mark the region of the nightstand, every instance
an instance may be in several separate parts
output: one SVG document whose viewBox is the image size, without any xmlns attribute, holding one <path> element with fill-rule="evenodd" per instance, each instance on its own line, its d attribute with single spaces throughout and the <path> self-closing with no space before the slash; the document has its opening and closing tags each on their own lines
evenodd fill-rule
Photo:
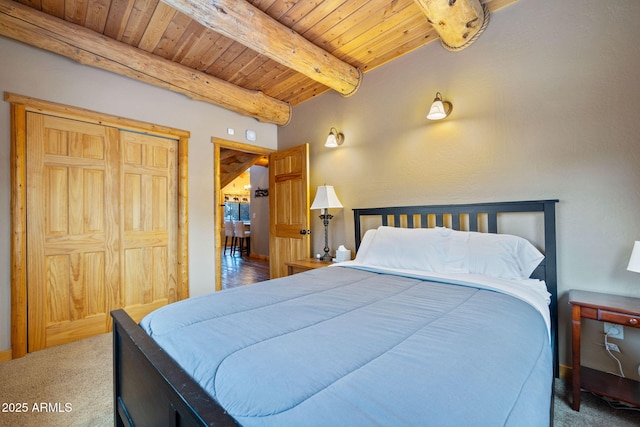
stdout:
<svg viewBox="0 0 640 427">
<path fill-rule="evenodd" d="M 640 382 L 582 366 L 580 362 L 580 348 L 581 318 L 592 319 L 636 328 L 640 328 L 640 298 L 634 298 L 575 290 L 571 290 L 569 294 L 569 301 L 572 306 L 572 391 L 573 398 L 572 408 L 579 412 L 580 404 L 580 388 L 640 407 Z"/>
<path fill-rule="evenodd" d="M 284 263 L 286 264 L 288 269 L 288 275 L 290 275 L 314 269 L 319 268 L 325 267 L 333 263 L 331 262 L 326 262 L 319 259 L 313 258 L 306 258 L 308 259 L 303 259 Z"/>
</svg>

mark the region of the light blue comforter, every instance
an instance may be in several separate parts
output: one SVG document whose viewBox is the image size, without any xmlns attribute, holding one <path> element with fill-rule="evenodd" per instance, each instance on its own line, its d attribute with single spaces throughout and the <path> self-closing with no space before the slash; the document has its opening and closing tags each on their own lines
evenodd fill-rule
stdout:
<svg viewBox="0 0 640 427">
<path fill-rule="evenodd" d="M 548 426 L 552 376 L 552 357 L 546 325 L 540 313 L 522 300 L 497 292 L 341 267 L 314 270 L 296 275 L 174 303 L 149 314 L 140 324 L 170 355 L 243 426 Z"/>
</svg>

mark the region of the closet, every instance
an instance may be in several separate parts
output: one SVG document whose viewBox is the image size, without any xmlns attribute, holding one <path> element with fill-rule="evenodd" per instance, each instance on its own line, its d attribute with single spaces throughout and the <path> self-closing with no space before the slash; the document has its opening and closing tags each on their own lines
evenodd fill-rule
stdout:
<svg viewBox="0 0 640 427">
<path fill-rule="evenodd" d="M 26 247 L 16 247 L 12 254 L 25 269 L 24 279 L 12 281 L 12 290 L 26 299 L 24 304 L 17 298 L 12 299 L 12 323 L 26 321 L 26 329 L 20 324 L 12 325 L 12 349 L 16 358 L 16 346 L 24 349 L 24 337 L 29 352 L 111 331 L 110 311 L 122 307 L 137 320 L 158 307 L 188 296 L 186 269 L 186 191 L 186 153 L 187 133 L 173 130 L 159 131 L 155 126 L 79 110 L 76 115 L 68 106 L 63 114 L 56 114 L 55 104 L 46 104 L 51 110 L 31 109 L 25 104 L 12 105 L 13 144 L 20 155 L 11 169 L 17 181 L 23 177 L 26 190 L 22 198 L 17 193 L 14 202 L 25 207 L 26 217 L 14 210 L 14 224 L 23 224 Z"/>
</svg>

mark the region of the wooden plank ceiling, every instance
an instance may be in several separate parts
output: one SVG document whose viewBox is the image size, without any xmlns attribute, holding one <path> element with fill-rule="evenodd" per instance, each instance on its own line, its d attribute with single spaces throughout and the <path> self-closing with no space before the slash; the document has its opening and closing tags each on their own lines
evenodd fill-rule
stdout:
<svg viewBox="0 0 640 427">
<path fill-rule="evenodd" d="M 357 90 L 365 73 L 402 55 L 439 38 L 427 16 L 430 2 L 443 2 L 454 7 L 456 0 L 168 0 L 38 0 L 0 0 L 0 34 L 65 56 L 85 64 L 98 67 L 182 93 L 192 98 L 216 104 L 262 121 L 284 125 L 290 120 L 292 107 L 329 90 L 348 96 Z M 483 3 L 493 13 L 517 0 L 493 0 Z M 481 0 L 457 0 L 459 6 Z"/>
<path fill-rule="evenodd" d="M 269 161 L 269 156 L 250 153 L 238 150 L 227 148 L 222 148 L 220 154 L 220 188 L 224 188 L 232 182 L 232 181 L 253 166 L 261 166 L 268 167 Z"/>
</svg>

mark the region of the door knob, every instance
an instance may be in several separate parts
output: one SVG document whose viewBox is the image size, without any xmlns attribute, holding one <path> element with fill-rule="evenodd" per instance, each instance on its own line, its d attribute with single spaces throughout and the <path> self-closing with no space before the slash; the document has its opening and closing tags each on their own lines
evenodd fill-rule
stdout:
<svg viewBox="0 0 640 427">
<path fill-rule="evenodd" d="M 300 234 L 304 235 L 309 234 L 311 234 L 311 230 L 306 230 L 302 229 L 304 230 L 300 230 Z"/>
</svg>

